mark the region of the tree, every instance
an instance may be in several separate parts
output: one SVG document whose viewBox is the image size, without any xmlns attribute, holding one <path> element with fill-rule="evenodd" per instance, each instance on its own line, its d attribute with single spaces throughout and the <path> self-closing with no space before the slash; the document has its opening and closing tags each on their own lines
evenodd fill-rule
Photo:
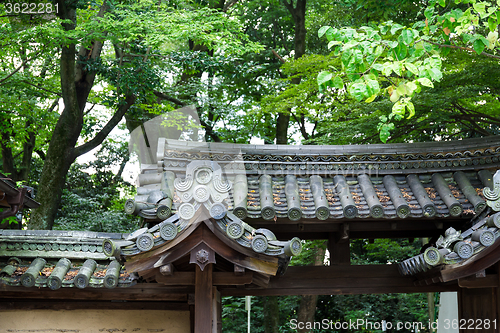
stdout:
<svg viewBox="0 0 500 333">
<path fill-rule="evenodd" d="M 379 25 L 367 25 L 357 28 L 334 28 L 326 26 L 319 29 L 319 36 L 327 36 L 329 48 L 334 48 L 334 54 L 340 56 L 342 62 L 332 71 L 324 71 L 318 74 L 317 80 L 321 91 L 330 90 L 334 92 L 346 91 L 357 101 L 373 102 L 380 95 L 387 94 L 393 105 L 390 114 L 381 116 L 378 126 L 381 141 L 386 142 L 395 126 L 391 119 L 400 120 L 406 117 L 411 119 L 415 114 L 415 107 L 411 99 L 426 87 L 434 88 L 434 82 L 439 82 L 443 78 L 442 59 L 452 49 L 468 53 L 498 59 L 498 34 L 496 30 L 500 21 L 500 13 L 496 4 L 472 0 L 456 1 L 447 4 L 445 0 L 430 1 L 424 10 L 422 19 L 410 26 L 404 26 L 390 21 Z M 439 6 L 445 9 L 440 12 Z"/>
<path fill-rule="evenodd" d="M 116 3 L 107 1 L 89 4 L 82 1 L 56 1 L 58 19 L 52 16 L 48 21 L 34 27 L 26 26 L 21 33 L 7 35 L 2 44 L 23 34 L 28 36 L 29 45 L 43 45 L 43 47 L 32 47 L 26 51 L 26 63 L 47 50 L 60 52 L 59 64 L 60 90 L 64 105 L 51 134 L 50 143 L 46 154 L 37 197 L 42 206 L 34 212 L 28 227 L 36 229 L 50 229 L 57 212 L 66 175 L 71 165 L 77 157 L 100 145 L 127 112 L 141 113 L 144 105 L 150 105 L 154 99 L 154 92 L 161 87 L 164 67 L 160 60 L 176 48 L 175 43 L 183 45 L 191 41 L 212 50 L 216 49 L 228 55 L 256 49 L 256 44 L 246 40 L 237 22 L 210 8 L 201 8 L 194 10 L 190 8 L 180 9 L 156 2 L 144 0 Z M 87 114 L 90 108 L 87 103 L 92 100 L 113 110 L 106 123 L 93 128 L 94 135 L 79 144 L 85 129 L 92 121 Z M 23 16 L 14 7 L 6 6 L 4 10 L 9 17 Z M 14 69 L 11 73 L 1 79 L 1 83 L 11 81 L 20 69 Z M 103 84 L 107 87 L 103 92 L 96 91 L 94 86 Z M 4 149 L 3 159 L 9 161 L 8 150 Z M 12 131 L 12 125 L 5 124 L 6 131 Z M 31 156 L 29 150 L 26 156 Z"/>
</svg>

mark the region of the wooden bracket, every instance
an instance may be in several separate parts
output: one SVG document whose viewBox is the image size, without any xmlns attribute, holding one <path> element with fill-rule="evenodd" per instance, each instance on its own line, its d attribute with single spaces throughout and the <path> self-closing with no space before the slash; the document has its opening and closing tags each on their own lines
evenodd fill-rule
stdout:
<svg viewBox="0 0 500 333">
<path fill-rule="evenodd" d="M 164 265 L 159 268 L 161 274 L 165 276 L 172 276 L 174 272 L 175 268 L 174 267 L 171 263 Z"/>
<path fill-rule="evenodd" d="M 341 230 L 341 233 L 331 233 L 329 238 L 328 245 L 328 249 L 330 253 L 330 263 L 334 265 L 337 264 L 350 265 L 350 253 L 349 230 L 349 226 L 347 223 L 343 223 Z"/>
<path fill-rule="evenodd" d="M 202 242 L 197 246 L 191 250 L 190 255 L 190 263 L 194 263 L 198 265 L 200 267 L 201 271 L 203 271 L 206 265 L 211 263 L 215 264 L 216 262 L 215 257 L 215 253 L 209 246 Z"/>
<path fill-rule="evenodd" d="M 236 276 L 240 276 L 245 274 L 245 268 L 238 265 L 234 265 L 234 272 Z"/>
<path fill-rule="evenodd" d="M 436 229 L 442 230 L 443 228 L 443 222 L 438 221 L 434 221 L 434 223 L 436 227 Z"/>
<path fill-rule="evenodd" d="M 349 242 L 350 235 L 349 224 L 350 223 L 342 223 L 339 229 L 340 229 L 339 232 L 335 233 L 335 242 L 338 243 L 342 243 Z"/>
</svg>

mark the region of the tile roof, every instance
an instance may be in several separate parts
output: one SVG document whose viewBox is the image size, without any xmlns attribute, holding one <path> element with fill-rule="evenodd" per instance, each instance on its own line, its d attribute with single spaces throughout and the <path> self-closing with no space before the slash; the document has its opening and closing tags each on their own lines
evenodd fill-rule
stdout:
<svg viewBox="0 0 500 333">
<path fill-rule="evenodd" d="M 237 216 L 250 222 L 254 219 L 268 220 L 286 218 L 293 221 L 304 219 L 336 220 L 341 219 L 396 219 L 428 217 L 470 217 L 482 211 L 486 205 L 482 192 L 491 182 L 492 173 L 500 168 L 500 137 L 471 140 L 408 144 L 348 146 L 317 146 L 245 145 L 214 143 L 184 142 L 159 138 L 156 164 L 142 164 L 139 177 L 138 195 L 127 203 L 126 211 L 153 221 L 160 221 L 179 210 L 181 204 L 191 197 L 190 183 L 197 177 L 196 173 L 202 169 L 212 169 L 220 173 L 220 182 L 227 182 L 228 194 L 216 200 Z M 213 181 L 211 177 L 206 183 L 210 187 Z M 200 191 L 205 184 L 198 182 Z"/>
<path fill-rule="evenodd" d="M 483 180 L 485 187 L 482 191 L 482 197 L 480 202 L 477 197 L 470 198 L 470 204 L 476 207 L 479 205 L 486 206 L 474 216 L 468 224 L 468 228 L 462 232 L 451 227 L 447 229 L 445 233 L 428 245 L 421 254 L 405 260 L 398 264 L 401 274 L 409 276 L 423 274 L 435 267 L 456 267 L 453 265 L 465 265 L 473 262 L 475 257 L 482 253 L 493 245 L 498 246 L 500 231 L 500 171 L 497 171 L 493 177 L 484 171 L 480 171 L 479 175 Z M 457 182 L 461 188 L 466 184 L 467 179 L 462 175 L 457 178 Z M 474 193 L 475 189 L 472 187 L 464 187 L 463 193 Z M 495 262 L 500 260 L 500 257 L 496 256 Z M 438 279 L 442 280 L 442 276 Z"/>
<path fill-rule="evenodd" d="M 108 288 L 127 287 L 135 284 L 136 277 L 124 271 L 121 264 L 112 258 L 107 257 L 103 252 L 102 245 L 104 239 L 123 239 L 128 234 L 121 234 L 74 231 L 24 230 L 0 230 L 0 284 L 5 284 L 10 286 L 41 287 L 47 287 L 54 290 L 63 287 L 76 287 L 82 289 L 88 287 L 98 288 L 103 286 Z"/>
</svg>

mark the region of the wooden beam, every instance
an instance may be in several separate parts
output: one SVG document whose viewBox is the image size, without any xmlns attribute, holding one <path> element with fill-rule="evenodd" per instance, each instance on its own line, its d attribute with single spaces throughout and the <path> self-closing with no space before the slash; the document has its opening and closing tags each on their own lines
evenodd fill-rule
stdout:
<svg viewBox="0 0 500 333">
<path fill-rule="evenodd" d="M 16 309 L 27 310 L 48 309 L 53 310 L 77 310 L 88 309 L 107 310 L 111 309 L 116 310 L 164 310 L 189 311 L 189 307 L 187 303 L 183 302 L 147 301 L 91 301 L 55 300 L 16 299 L 3 299 L 0 303 L 0 310 L 12 310 Z"/>
<path fill-rule="evenodd" d="M 221 289 L 221 296 L 279 296 L 286 295 L 290 296 L 309 295 L 350 295 L 373 294 L 402 293 L 415 293 L 438 292 L 455 292 L 460 289 L 457 284 L 439 286 L 441 285 L 395 287 L 387 286 L 374 288 L 369 286 L 361 288 L 357 287 L 345 288 L 332 288 L 328 287 L 322 288 L 290 288 L 276 289 L 272 288 L 264 289 L 243 289 L 229 288 Z"/>
<path fill-rule="evenodd" d="M 240 276 L 245 274 L 245 268 L 238 265 L 234 265 L 234 274 Z"/>
<path fill-rule="evenodd" d="M 253 273 L 249 271 L 242 275 L 238 276 L 231 272 L 213 272 L 213 285 L 240 285 L 251 284 L 253 279 Z M 164 276 L 158 273 L 155 278 L 157 282 L 166 285 L 177 285 L 182 286 L 195 285 L 195 272 L 175 272 L 170 276 Z"/>
<path fill-rule="evenodd" d="M 487 275 L 484 277 L 480 277 L 478 278 L 474 276 L 475 277 L 462 278 L 458 279 L 458 283 L 460 287 L 465 288 L 494 288 L 499 287 L 499 275 L 497 274 L 493 274 L 491 275 Z"/>
<path fill-rule="evenodd" d="M 208 264 L 202 271 L 198 265 L 195 266 L 196 271 L 195 286 L 195 333 L 212 333 L 213 305 L 213 279 L 212 274 L 213 268 L 213 264 Z"/>
<path fill-rule="evenodd" d="M 268 288 L 264 289 L 252 289 L 220 288 L 222 296 L 264 295 L 299 295 L 303 294 L 316 295 L 351 294 L 388 293 L 409 293 L 424 292 L 457 291 L 459 286 L 455 283 L 436 285 L 415 285 L 413 278 L 399 275 L 396 265 L 337 265 L 335 266 L 294 266 L 288 267 L 286 275 L 278 277 L 271 277 Z"/>
<path fill-rule="evenodd" d="M 61 288 L 57 290 L 51 290 L 48 288 L 27 288 L 18 286 L 14 287 L 0 284 L 0 299 L 17 299 L 24 298 L 53 300 L 81 300 L 104 301 L 118 300 L 123 301 L 149 301 L 153 299 L 156 301 L 176 301 L 183 302 L 187 301 L 187 294 L 194 291 L 193 286 L 183 286 L 177 287 L 151 283 L 140 283 L 130 287 L 109 289 L 105 288 L 87 288 L 83 289 L 73 288 Z"/>
</svg>

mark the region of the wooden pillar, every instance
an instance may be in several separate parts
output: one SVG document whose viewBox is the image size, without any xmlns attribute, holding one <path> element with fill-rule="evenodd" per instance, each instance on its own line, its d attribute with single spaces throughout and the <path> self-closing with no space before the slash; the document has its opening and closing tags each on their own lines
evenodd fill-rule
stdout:
<svg viewBox="0 0 500 333">
<path fill-rule="evenodd" d="M 221 295 L 219 291 L 217 289 L 214 285 L 213 290 L 213 296 L 212 300 L 213 304 L 213 310 L 212 329 L 212 333 L 221 333 L 222 331 L 222 312 Z"/>
<path fill-rule="evenodd" d="M 195 283 L 195 328 L 194 333 L 213 333 L 212 326 L 214 308 L 213 301 L 214 297 L 212 276 L 213 264 L 210 263 L 205 266 L 203 272 L 198 265 L 195 265 L 196 272 Z"/>
<path fill-rule="evenodd" d="M 473 332 L 482 333 L 495 333 L 500 331 L 500 324 L 498 316 L 498 288 L 461 288 L 458 294 L 459 310 L 459 322 L 464 329 L 460 329 L 460 333 L 469 333 Z"/>
<path fill-rule="evenodd" d="M 461 287 L 458 292 L 458 303 L 459 321 L 461 325 L 460 333 L 479 332 L 483 333 L 496 332 L 500 332 L 500 262 L 485 271 L 479 271 L 469 277 L 458 279 L 458 284 Z"/>
<path fill-rule="evenodd" d="M 330 253 L 330 265 L 336 265 L 340 264 L 343 265 L 350 265 L 350 249 L 349 232 L 349 228 L 348 224 L 343 224 L 342 229 L 340 233 L 330 233 L 328 243 L 328 249 Z"/>
</svg>

